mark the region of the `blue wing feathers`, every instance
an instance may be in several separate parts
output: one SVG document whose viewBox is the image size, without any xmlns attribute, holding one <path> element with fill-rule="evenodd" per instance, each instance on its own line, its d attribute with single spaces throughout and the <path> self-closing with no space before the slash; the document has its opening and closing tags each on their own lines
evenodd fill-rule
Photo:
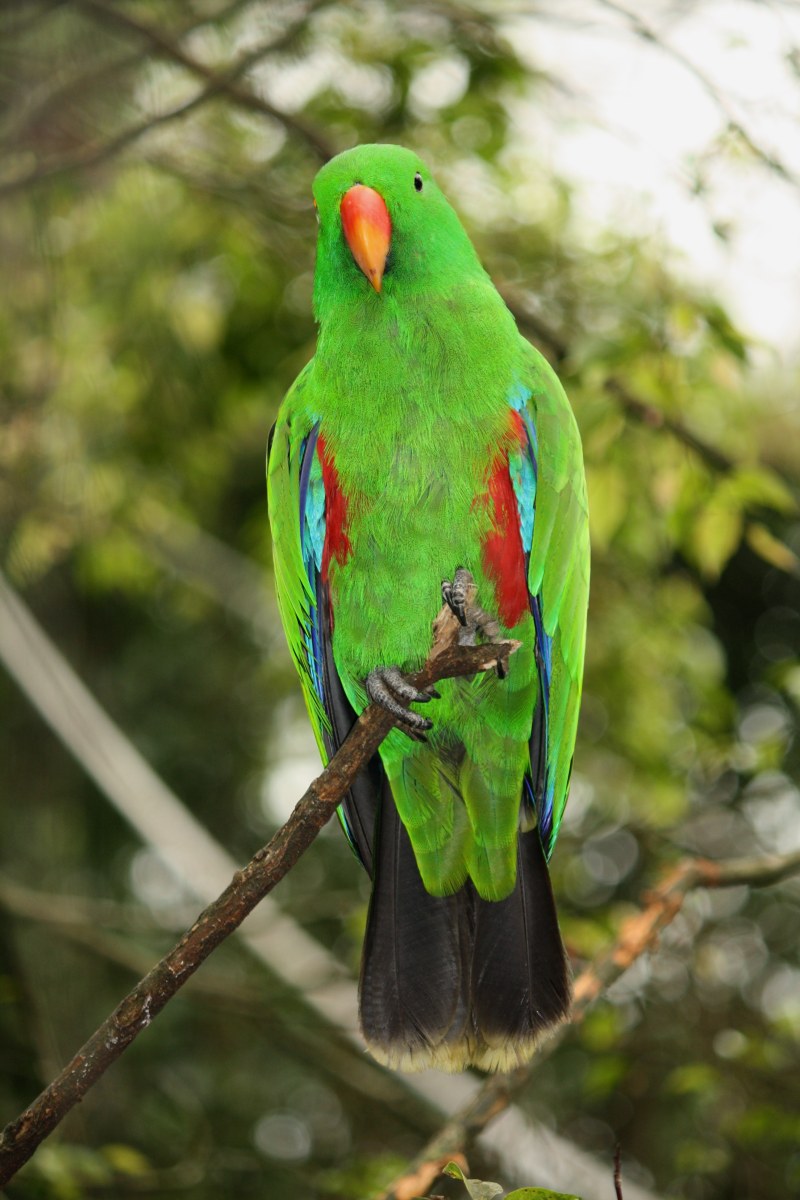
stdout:
<svg viewBox="0 0 800 1200">
<path fill-rule="evenodd" d="M 301 533 L 301 544 L 304 544 L 305 524 L 305 513 L 311 469 L 319 431 L 319 422 L 317 422 L 306 437 L 302 441 L 300 451 L 299 502 L 299 517 Z"/>
<path fill-rule="evenodd" d="M 309 607 L 309 624 L 304 631 L 312 683 L 326 715 L 330 719 L 330 714 L 324 679 L 321 616 L 318 589 L 325 537 L 325 499 L 321 468 L 316 451 L 319 429 L 318 421 L 303 441 L 300 450 L 299 501 L 299 520 L 301 551 L 306 571 L 309 593 L 313 600 Z"/>
<path fill-rule="evenodd" d="M 351 729 L 357 717 L 346 696 L 335 665 L 331 640 L 330 603 L 327 586 L 321 577 L 326 528 L 326 501 L 322 469 L 317 450 L 319 427 L 318 421 L 302 441 L 299 454 L 298 513 L 301 554 L 306 574 L 309 602 L 301 621 L 309 677 L 320 704 L 320 714 L 323 719 L 321 734 L 326 760 L 333 756 Z M 374 759 L 359 774 L 337 813 L 344 832 L 351 847 L 368 871 L 372 872 L 372 844 L 377 806 L 382 784 L 382 772 L 378 760 Z"/>
<path fill-rule="evenodd" d="M 523 802 L 536 809 L 540 835 L 544 847 L 548 849 L 552 824 L 555 789 L 555 771 L 547 753 L 552 665 L 552 638 L 544 627 L 541 592 L 531 593 L 529 588 L 529 604 L 534 623 L 536 642 L 536 661 L 539 678 L 539 704 L 541 708 L 535 717 L 530 742 L 531 778 L 524 778 Z M 527 566 L 531 552 L 536 511 L 538 472 L 537 464 L 538 438 L 530 406 L 531 390 L 517 383 L 509 395 L 510 406 L 521 416 L 526 437 L 520 452 L 509 454 L 509 467 L 518 510 L 520 533 Z"/>
</svg>

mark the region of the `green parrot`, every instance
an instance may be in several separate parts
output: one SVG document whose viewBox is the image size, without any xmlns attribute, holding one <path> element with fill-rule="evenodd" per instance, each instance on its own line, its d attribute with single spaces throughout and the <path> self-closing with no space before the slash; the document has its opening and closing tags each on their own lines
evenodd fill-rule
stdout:
<svg viewBox="0 0 800 1200">
<path fill-rule="evenodd" d="M 581 693 L 589 577 L 589 538 L 582 450 L 572 410 L 552 369 L 521 335 L 450 204 L 417 154 L 393 145 L 365 145 L 340 154 L 320 169 L 313 187 L 319 226 L 314 295 L 319 345 L 282 402 L 268 451 L 268 494 L 279 610 L 321 754 L 327 762 L 370 700 L 383 705 L 398 722 L 340 806 L 347 839 L 373 881 L 360 977 L 360 1021 L 374 1058 L 396 1069 L 510 1069 L 530 1059 L 543 1032 L 566 1016 L 570 999 L 569 976 L 547 869 L 566 801 Z M 417 691 L 403 677 L 424 664 L 442 595 L 461 621 L 464 642 L 501 635 L 521 641 L 503 679 L 489 673 L 441 682 L 439 693 Z"/>
</svg>

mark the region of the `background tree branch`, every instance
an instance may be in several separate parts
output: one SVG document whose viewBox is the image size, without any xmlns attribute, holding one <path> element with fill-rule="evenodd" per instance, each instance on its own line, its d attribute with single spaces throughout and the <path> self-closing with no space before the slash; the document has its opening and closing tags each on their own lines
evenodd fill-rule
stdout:
<svg viewBox="0 0 800 1200">
<path fill-rule="evenodd" d="M 336 152 L 324 137 L 303 120 L 272 105 L 261 96 L 238 82 L 242 74 L 266 53 L 280 48 L 287 38 L 286 33 L 258 51 L 258 58 L 253 58 L 243 67 L 241 63 L 223 72 L 218 72 L 184 50 L 179 44 L 160 29 L 136 18 L 116 7 L 99 0 L 73 0 L 77 5 L 100 21 L 114 26 L 145 41 L 157 55 L 164 56 L 207 83 L 207 94 L 214 95 L 223 94 L 241 108 L 264 115 L 278 121 L 307 145 L 324 162 Z M 292 21 L 293 30 L 307 20 L 311 13 L 330 0 L 311 0 L 300 6 Z"/>
<path fill-rule="evenodd" d="M 126 72 L 147 66 L 151 49 L 147 46 L 138 45 L 135 49 L 111 56 L 99 63 L 93 61 L 89 66 L 70 75 L 66 80 L 51 83 L 49 87 L 23 98 L 18 112 L 10 114 L 11 122 L 4 131 L 4 137 L 10 142 L 25 142 L 38 126 L 51 119 L 65 106 L 87 94 L 93 94 L 99 89 L 125 76 Z M 179 41 L 205 26 L 229 21 L 252 0 L 232 0 L 229 4 L 217 12 L 193 16 L 173 32 L 172 36 Z M 9 37 L 9 31 L 4 27 L 3 34 Z"/>
<path fill-rule="evenodd" d="M 215 70 L 183 51 L 178 44 L 161 31 L 140 22 L 120 11 L 93 0 L 73 0 L 77 5 L 85 8 L 97 18 L 119 26 L 141 37 L 154 49 L 205 82 L 205 86 L 186 101 L 174 107 L 134 122 L 110 137 L 82 146 L 78 151 L 51 161 L 45 161 L 18 177 L 0 182 L 0 197 L 13 195 L 74 172 L 88 170 L 104 164 L 154 130 L 189 116 L 208 102 L 222 96 L 244 110 L 257 113 L 276 121 L 310 148 L 320 161 L 326 161 L 335 151 L 322 136 L 305 121 L 272 105 L 262 97 L 239 83 L 240 78 L 270 54 L 280 49 L 289 35 L 285 34 L 258 44 L 224 68 Z"/>
<path fill-rule="evenodd" d="M 703 69 L 660 35 L 653 26 L 645 22 L 640 15 L 614 0 L 597 0 L 602 6 L 624 18 L 636 36 L 657 48 L 676 62 L 694 78 L 716 105 L 724 117 L 730 130 L 736 134 L 754 157 L 776 175 L 795 187 L 799 184 L 797 176 L 777 155 L 761 146 L 738 118 L 728 100 Z"/>
</svg>

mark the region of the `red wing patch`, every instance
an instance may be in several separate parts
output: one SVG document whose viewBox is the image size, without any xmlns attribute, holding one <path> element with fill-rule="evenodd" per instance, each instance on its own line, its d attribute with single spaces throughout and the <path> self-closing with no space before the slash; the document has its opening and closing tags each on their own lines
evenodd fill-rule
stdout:
<svg viewBox="0 0 800 1200">
<path fill-rule="evenodd" d="M 321 569 L 322 581 L 327 583 L 331 558 L 342 564 L 348 559 L 352 549 L 347 530 L 349 523 L 347 500 L 342 490 L 334 460 L 328 449 L 324 436 L 320 433 L 317 444 L 317 452 L 321 463 L 325 498 L 325 536 Z"/>
<path fill-rule="evenodd" d="M 507 628 L 513 628 L 530 609 L 524 557 L 515 496 L 505 455 L 496 463 L 489 480 L 488 504 L 491 528 L 483 543 L 483 563 L 486 574 L 494 582 L 496 599 L 500 618 Z"/>
<path fill-rule="evenodd" d="M 522 543 L 516 497 L 509 470 L 508 454 L 506 450 L 494 460 L 488 482 L 488 493 L 486 500 L 491 526 L 483 544 L 483 563 L 486 574 L 494 583 L 496 600 L 499 616 L 507 628 L 513 628 L 529 610 L 529 602 L 525 558 Z M 525 434 L 524 425 L 519 413 L 512 411 L 510 425 L 510 440 L 521 443 Z"/>
</svg>

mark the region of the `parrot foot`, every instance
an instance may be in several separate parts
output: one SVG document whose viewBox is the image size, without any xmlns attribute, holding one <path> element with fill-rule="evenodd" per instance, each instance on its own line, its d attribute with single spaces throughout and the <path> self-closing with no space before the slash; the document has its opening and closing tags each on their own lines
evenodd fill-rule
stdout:
<svg viewBox="0 0 800 1200">
<path fill-rule="evenodd" d="M 440 698 L 439 693 L 432 687 L 423 691 L 416 688 L 405 679 L 397 666 L 377 667 L 367 675 L 365 686 L 369 699 L 380 706 L 398 721 L 398 727 L 414 741 L 426 741 L 424 733 L 432 727 L 432 721 L 408 709 L 407 705 L 412 702 L 423 703 Z"/>
<path fill-rule="evenodd" d="M 475 582 L 470 571 L 458 566 L 452 582 L 446 580 L 442 582 L 442 595 L 445 602 L 457 618 L 462 626 L 458 635 L 458 644 L 464 646 L 475 645 L 479 636 L 487 642 L 502 641 L 505 636 L 497 619 L 486 611 L 477 603 Z M 499 662 L 496 669 L 498 678 L 505 678 L 506 670 Z"/>
<path fill-rule="evenodd" d="M 474 593 L 474 581 L 471 573 L 464 568 L 458 567 L 455 572 L 452 582 L 448 580 L 443 580 L 441 586 L 442 597 L 444 601 L 458 619 L 462 626 L 467 626 L 466 608 L 470 598 L 470 588 Z"/>
</svg>

